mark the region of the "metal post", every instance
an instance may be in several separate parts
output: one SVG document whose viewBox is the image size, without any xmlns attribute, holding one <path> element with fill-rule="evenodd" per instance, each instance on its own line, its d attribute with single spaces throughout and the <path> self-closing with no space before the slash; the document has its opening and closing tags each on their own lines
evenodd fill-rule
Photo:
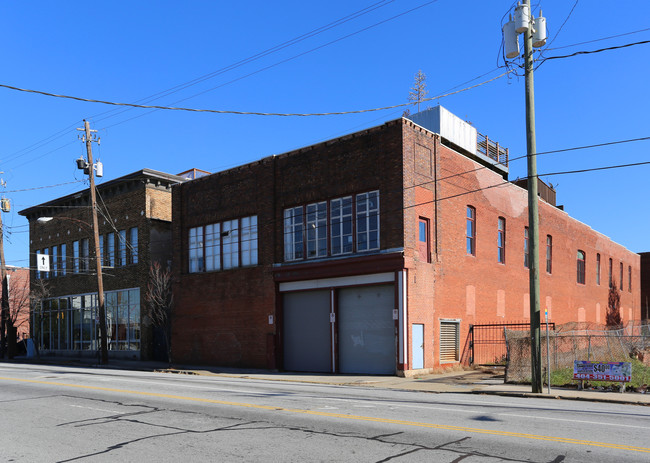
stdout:
<svg viewBox="0 0 650 463">
<path fill-rule="evenodd" d="M 6 351 L 6 345 L 8 337 L 7 332 L 10 326 L 9 313 L 8 287 L 5 261 L 3 237 L 4 233 L 2 221 L 2 214 L 0 211 L 0 273 L 2 289 L 0 319 L 0 358 L 4 358 Z"/>
<path fill-rule="evenodd" d="M 531 384 L 533 393 L 542 393 L 542 378 L 540 336 L 540 302 L 539 267 L 539 232 L 538 227 L 539 223 L 538 208 L 538 184 L 536 162 L 535 118 L 534 97 L 533 62 L 532 31 L 530 26 L 524 33 L 525 63 L 526 122 L 528 173 L 528 205 L 530 241 L 529 277 L 530 309 L 531 361 Z M 530 0 L 524 0 L 524 4 L 530 5 Z"/>
<path fill-rule="evenodd" d="M 546 309 L 545 314 L 546 329 L 547 359 L 547 386 L 548 394 L 551 395 L 551 381 L 550 358 L 550 338 L 548 318 L 548 312 Z"/>
</svg>

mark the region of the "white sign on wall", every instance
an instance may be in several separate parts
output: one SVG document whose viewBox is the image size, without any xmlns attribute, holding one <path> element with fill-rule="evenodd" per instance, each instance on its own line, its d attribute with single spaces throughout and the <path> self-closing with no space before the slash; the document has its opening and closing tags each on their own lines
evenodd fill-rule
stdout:
<svg viewBox="0 0 650 463">
<path fill-rule="evenodd" d="M 50 268 L 49 256 L 50 255 L 37 253 L 36 255 L 37 257 L 37 269 L 38 271 L 49 272 Z"/>
</svg>

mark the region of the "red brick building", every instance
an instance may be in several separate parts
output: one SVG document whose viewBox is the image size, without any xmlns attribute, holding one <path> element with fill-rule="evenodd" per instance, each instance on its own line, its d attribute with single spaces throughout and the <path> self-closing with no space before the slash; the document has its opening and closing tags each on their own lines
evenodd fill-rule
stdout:
<svg viewBox="0 0 650 463">
<path fill-rule="evenodd" d="M 21 340 L 29 337 L 30 331 L 30 288 L 29 269 L 21 267 L 7 266 L 6 271 L 8 278 L 8 286 L 9 318 L 12 326 L 16 329 L 17 339 Z M 0 296 L 2 293 L 3 289 L 0 285 Z"/>
<path fill-rule="evenodd" d="M 507 181 L 507 151 L 440 107 L 406 118 L 391 121 L 380 126 L 174 186 L 173 191 L 173 224 L 176 311 L 173 329 L 173 358 L 177 362 L 346 373 L 401 373 L 460 361 L 462 347 L 470 324 L 499 320 L 526 320 L 529 316 L 527 249 L 527 190 Z M 585 321 L 604 323 L 609 283 L 619 285 L 623 320 L 640 319 L 640 257 L 574 219 L 548 201 L 540 200 L 540 248 L 541 302 L 554 322 Z M 545 198 L 554 202 L 554 192 Z"/>
</svg>

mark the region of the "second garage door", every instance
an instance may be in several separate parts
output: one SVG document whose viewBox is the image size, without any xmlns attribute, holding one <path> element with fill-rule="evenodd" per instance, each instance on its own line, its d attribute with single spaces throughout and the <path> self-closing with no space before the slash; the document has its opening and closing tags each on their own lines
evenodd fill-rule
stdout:
<svg viewBox="0 0 650 463">
<path fill-rule="evenodd" d="M 384 285 L 363 287 L 347 288 L 339 290 L 338 327 L 339 369 L 341 373 L 385 374 L 394 374 L 396 370 L 396 350 L 395 323 L 393 319 L 394 297 L 394 285 Z"/>
</svg>

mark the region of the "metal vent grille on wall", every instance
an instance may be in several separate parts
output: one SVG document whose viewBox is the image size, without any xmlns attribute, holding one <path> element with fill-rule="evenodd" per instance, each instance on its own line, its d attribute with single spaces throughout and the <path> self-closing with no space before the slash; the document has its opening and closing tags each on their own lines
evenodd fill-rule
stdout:
<svg viewBox="0 0 650 463">
<path fill-rule="evenodd" d="M 440 321 L 440 361 L 442 362 L 459 361 L 459 321 Z"/>
</svg>

